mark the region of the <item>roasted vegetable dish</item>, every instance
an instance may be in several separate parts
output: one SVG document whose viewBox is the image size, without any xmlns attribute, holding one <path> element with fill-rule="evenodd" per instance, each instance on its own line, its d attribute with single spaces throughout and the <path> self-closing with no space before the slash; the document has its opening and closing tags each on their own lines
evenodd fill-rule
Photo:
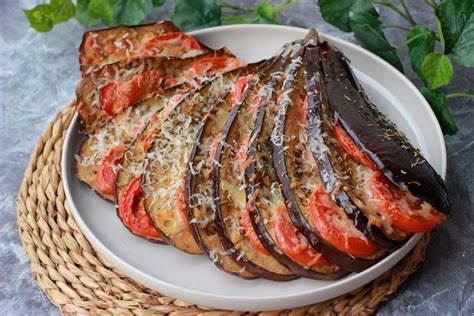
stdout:
<svg viewBox="0 0 474 316">
<path fill-rule="evenodd" d="M 285 281 L 301 277 L 324 280 L 332 280 L 367 269 L 401 246 L 412 234 L 430 232 L 445 219 L 450 210 L 450 202 L 443 180 L 397 127 L 371 103 L 351 70 L 350 61 L 336 48 L 318 38 L 317 33 L 312 29 L 305 38 L 285 45 L 272 58 L 248 65 L 226 48 L 214 50 L 205 46 L 189 35 L 182 33 L 170 21 L 135 27 L 122 27 L 86 32 L 79 52 L 82 80 L 78 85 L 76 107 L 86 136 L 76 157 L 75 168 L 77 177 L 102 197 L 114 203 L 118 218 L 131 233 L 151 241 L 169 245 L 191 254 L 204 254 L 221 270 L 246 279 L 258 278 Z"/>
</svg>

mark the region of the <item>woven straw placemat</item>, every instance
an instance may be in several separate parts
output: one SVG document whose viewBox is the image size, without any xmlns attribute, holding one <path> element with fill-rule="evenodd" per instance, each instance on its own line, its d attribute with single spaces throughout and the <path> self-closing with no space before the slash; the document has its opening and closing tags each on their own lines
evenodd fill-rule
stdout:
<svg viewBox="0 0 474 316">
<path fill-rule="evenodd" d="M 239 314 L 235 312 L 217 310 L 190 304 L 174 298 L 164 296 L 135 282 L 116 269 L 95 251 L 81 232 L 72 216 L 67 203 L 62 182 L 60 165 L 64 137 L 74 114 L 74 108 L 71 104 L 61 112 L 47 128 L 37 143 L 26 171 L 17 199 L 17 215 L 21 239 L 26 252 L 30 259 L 33 276 L 38 285 L 55 305 L 65 314 L 169 314 L 202 314 L 206 315 Z M 311 314 L 370 314 L 375 311 L 380 302 L 387 300 L 417 267 L 424 258 L 426 246 L 429 240 L 428 236 L 424 236 L 416 246 L 401 262 L 369 284 L 337 298 L 320 303 L 295 309 L 262 313 L 266 315 L 281 313 L 290 315 Z"/>
</svg>

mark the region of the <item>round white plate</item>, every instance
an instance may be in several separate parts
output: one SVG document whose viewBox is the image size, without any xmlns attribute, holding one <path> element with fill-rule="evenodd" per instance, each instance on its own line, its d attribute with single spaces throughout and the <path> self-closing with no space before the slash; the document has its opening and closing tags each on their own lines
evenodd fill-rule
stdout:
<svg viewBox="0 0 474 316">
<path fill-rule="evenodd" d="M 254 280 L 244 280 L 220 271 L 211 264 L 206 257 L 186 254 L 167 246 L 154 244 L 133 235 L 121 224 L 112 205 L 100 198 L 74 176 L 73 167 L 74 156 L 83 137 L 78 133 L 79 122 L 77 115 L 73 120 L 66 137 L 62 162 L 62 171 L 66 195 L 73 214 L 80 228 L 96 250 L 119 269 L 135 280 L 163 294 L 194 303 L 216 308 L 254 311 L 290 308 L 323 301 L 340 295 L 366 284 L 393 266 L 411 250 L 419 239 L 418 235 L 413 236 L 404 246 L 371 268 L 337 281 L 316 281 L 303 278 L 288 282 L 277 282 L 260 279 Z M 444 177 L 446 172 L 446 154 L 443 136 L 437 121 L 429 106 L 417 89 L 400 72 L 378 57 L 355 45 L 321 33 L 321 37 L 340 49 L 351 59 L 356 75 L 371 99 L 381 111 L 387 114 L 420 150 L 438 172 Z M 250 62 L 271 57 L 283 44 L 304 37 L 308 30 L 292 27 L 255 25 L 240 25 L 211 28 L 190 33 L 204 44 L 214 48 L 228 46 L 238 57 Z"/>
</svg>

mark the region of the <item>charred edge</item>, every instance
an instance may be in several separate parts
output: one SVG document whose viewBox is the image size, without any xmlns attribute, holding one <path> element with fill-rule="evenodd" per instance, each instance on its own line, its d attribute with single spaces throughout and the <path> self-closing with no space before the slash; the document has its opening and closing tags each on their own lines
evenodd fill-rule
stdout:
<svg viewBox="0 0 474 316">
<path fill-rule="evenodd" d="M 318 167 L 325 190 L 330 194 L 353 222 L 357 229 L 370 239 L 379 247 L 388 251 L 393 251 L 399 247 L 401 243 L 388 239 L 376 226 L 372 225 L 368 226 L 368 220 L 359 208 L 355 207 L 347 193 L 342 188 L 337 194 L 333 189 L 329 181 L 325 181 L 324 172 L 328 174 L 335 175 L 331 162 L 327 153 L 323 152 L 316 152 L 310 147 Z M 305 58 L 305 87 L 307 91 L 308 99 L 308 134 L 309 138 L 316 138 L 316 135 L 323 133 L 320 125 L 323 115 L 322 103 L 326 98 L 326 94 L 321 82 L 313 79 L 320 72 L 321 52 L 319 47 L 308 47 Z"/>
<path fill-rule="evenodd" d="M 311 246 L 319 252 L 332 263 L 337 265 L 343 269 L 353 272 L 359 272 L 364 270 L 379 261 L 381 259 L 373 260 L 365 260 L 356 258 L 338 250 L 323 239 L 315 232 L 302 214 L 301 210 L 292 190 L 290 187 L 290 181 L 288 177 L 284 154 L 284 144 L 279 145 L 271 141 L 272 157 L 273 163 L 276 174 L 279 181 L 282 186 L 282 191 L 285 198 L 290 219 L 297 228 L 310 242 Z M 282 123 L 275 126 L 273 131 L 277 139 L 283 139 L 287 115 L 287 104 L 279 104 L 278 120 Z"/>
<path fill-rule="evenodd" d="M 359 148 L 369 156 L 383 172 L 388 179 L 402 189 L 407 189 L 415 196 L 427 202 L 437 209 L 447 214 L 451 211 L 451 206 L 446 187 L 441 177 L 418 151 L 411 145 L 403 134 L 399 132 L 396 126 L 377 110 L 375 106 L 370 102 L 358 83 L 350 68 L 348 60 L 338 51 L 325 44 L 328 50 L 327 62 L 323 63 L 323 70 L 328 88 L 328 102 L 334 115 Z M 339 94 L 333 93 L 329 90 L 340 89 L 344 88 L 352 101 L 350 103 Z M 393 155 L 394 151 L 398 155 Z"/>
</svg>

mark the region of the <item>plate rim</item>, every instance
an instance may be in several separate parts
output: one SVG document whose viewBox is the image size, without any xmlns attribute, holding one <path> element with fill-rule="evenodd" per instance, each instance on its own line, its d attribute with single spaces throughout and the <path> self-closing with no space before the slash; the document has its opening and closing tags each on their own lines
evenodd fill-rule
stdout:
<svg viewBox="0 0 474 316">
<path fill-rule="evenodd" d="M 73 171 L 70 167 L 70 161 L 74 153 L 63 150 L 71 147 L 71 142 L 75 135 L 75 131 L 79 122 L 78 114 L 75 113 L 68 128 L 64 141 L 61 162 L 61 170 L 65 194 L 73 216 L 81 230 L 91 244 L 93 248 L 124 273 L 141 283 L 166 295 L 183 298 L 191 303 L 212 306 L 225 309 L 232 305 L 234 307 L 240 304 L 262 303 L 261 300 L 265 300 L 265 305 L 270 306 L 278 301 L 298 298 L 306 303 L 296 305 L 288 304 L 288 308 L 309 304 L 310 296 L 315 294 L 322 289 L 317 288 L 295 294 L 266 297 L 236 297 L 218 294 L 213 294 L 193 289 L 185 288 L 157 278 L 142 271 L 120 258 L 98 239 L 85 223 L 74 201 L 71 191 L 69 177 Z M 327 291 L 333 288 L 341 286 L 346 288 L 345 293 L 364 285 L 376 278 L 402 260 L 421 238 L 421 234 L 415 234 L 399 249 L 368 269 L 362 272 L 334 282 L 323 287 Z M 319 32 L 320 37 L 334 43 L 341 43 L 352 48 L 364 55 L 388 66 L 392 70 L 391 75 L 395 75 L 413 91 L 434 123 L 435 138 L 440 142 L 441 170 L 440 175 L 445 180 L 447 167 L 447 158 L 445 142 L 440 126 L 431 108 L 428 103 L 411 81 L 395 68 L 383 59 L 367 50 L 355 44 L 324 33 Z M 309 29 L 291 26 L 242 24 L 238 25 L 218 26 L 189 32 L 190 35 L 202 35 L 220 31 L 237 31 L 243 29 L 294 31 L 303 32 Z M 384 263 L 388 264 L 389 259 L 402 253 L 401 258 L 394 262 L 390 262 L 388 268 L 366 282 L 360 280 L 372 271 L 381 269 Z M 324 299 L 313 300 L 314 303 L 329 299 L 343 294 L 320 296 Z M 243 310 L 263 310 L 260 308 L 254 309 L 240 305 Z M 276 308 L 271 307 L 267 310 Z M 159 290 L 156 285 L 160 286 Z"/>
</svg>

